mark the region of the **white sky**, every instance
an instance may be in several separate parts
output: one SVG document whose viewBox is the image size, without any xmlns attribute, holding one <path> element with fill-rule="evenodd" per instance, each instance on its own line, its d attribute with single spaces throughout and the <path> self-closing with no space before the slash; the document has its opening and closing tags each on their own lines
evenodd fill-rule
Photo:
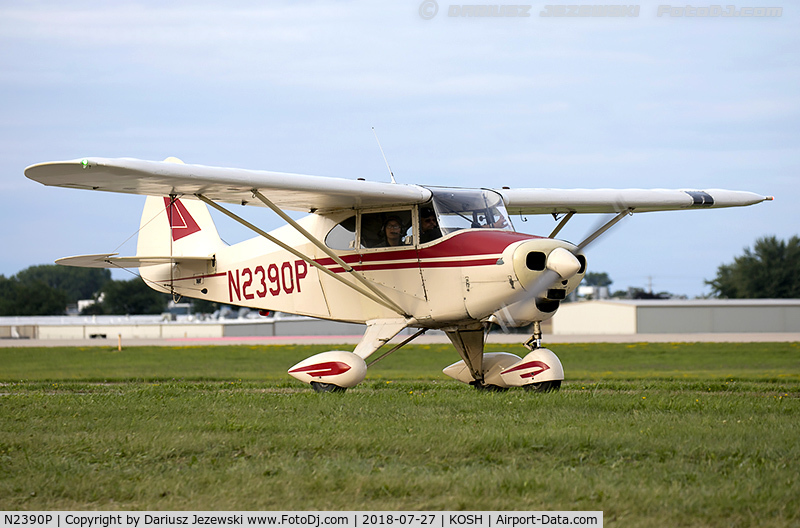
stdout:
<svg viewBox="0 0 800 528">
<path fill-rule="evenodd" d="M 776 196 L 776 201 L 742 209 L 635 214 L 588 251 L 589 269 L 610 274 L 613 290 L 652 283 L 654 290 L 695 295 L 710 291 L 702 283 L 759 237 L 773 234 L 785 239 L 800 232 L 797 176 L 800 165 L 800 17 L 795 3 L 784 5 L 781 17 L 657 17 L 658 3 L 641 2 L 638 18 L 550 18 L 538 16 L 544 4 L 533 4 L 528 18 L 454 18 L 443 1 L 433 20 L 420 17 L 420 1 L 218 2 L 81 2 L 4 0 L 0 6 L 0 110 L 1 274 L 7 275 L 67 255 L 113 251 L 137 230 L 144 197 L 47 188 L 24 178 L 23 167 L 38 162 L 95 156 L 161 159 L 171 155 L 192 163 L 387 181 L 389 176 L 370 128 L 375 126 L 398 182 L 452 186 L 602 188 L 729 188 Z M 517 230 L 546 235 L 554 224 L 551 217 L 528 217 L 527 222 L 514 219 Z M 577 242 L 598 220 L 592 217 L 573 220 L 562 235 Z M 216 217 L 223 238 L 233 243 L 252 236 L 227 219 Z M 280 225 L 267 210 L 247 208 L 247 218 L 268 228 Z M 118 250 L 125 255 L 135 252 L 135 237 Z"/>
</svg>

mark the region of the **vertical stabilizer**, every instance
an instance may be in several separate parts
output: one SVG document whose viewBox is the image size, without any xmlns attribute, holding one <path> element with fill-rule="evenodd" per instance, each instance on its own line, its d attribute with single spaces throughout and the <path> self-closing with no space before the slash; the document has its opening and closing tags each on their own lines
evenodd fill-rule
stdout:
<svg viewBox="0 0 800 528">
<path fill-rule="evenodd" d="M 210 256 L 226 245 L 219 236 L 215 225 L 206 205 L 198 200 L 165 197 L 147 196 L 141 220 L 137 246 L 137 257 L 167 257 Z M 173 291 L 174 280 L 187 273 L 191 275 L 205 271 L 187 268 L 188 264 L 162 264 L 140 268 L 140 275 L 151 288 L 167 292 Z"/>
<path fill-rule="evenodd" d="M 141 220 L 137 246 L 137 256 L 206 256 L 212 254 L 225 245 L 220 238 L 207 206 L 198 200 L 163 197 L 147 196 Z"/>
</svg>

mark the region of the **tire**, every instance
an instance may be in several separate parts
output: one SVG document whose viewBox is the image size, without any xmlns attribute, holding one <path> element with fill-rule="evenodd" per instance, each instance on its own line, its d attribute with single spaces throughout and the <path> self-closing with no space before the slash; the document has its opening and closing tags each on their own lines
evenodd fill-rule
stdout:
<svg viewBox="0 0 800 528">
<path fill-rule="evenodd" d="M 561 386 L 562 380 L 551 380 L 553 381 L 548 381 L 526 385 L 524 387 L 526 391 L 540 393 L 555 392 L 559 390 Z"/>
<path fill-rule="evenodd" d="M 318 393 L 344 393 L 346 390 L 346 388 L 334 384 L 326 383 L 315 382 L 311 382 L 312 388 Z"/>
<path fill-rule="evenodd" d="M 485 385 L 481 383 L 477 382 L 470 383 L 475 389 L 479 391 L 494 392 L 504 392 L 508 390 L 508 388 L 490 384 Z"/>
</svg>

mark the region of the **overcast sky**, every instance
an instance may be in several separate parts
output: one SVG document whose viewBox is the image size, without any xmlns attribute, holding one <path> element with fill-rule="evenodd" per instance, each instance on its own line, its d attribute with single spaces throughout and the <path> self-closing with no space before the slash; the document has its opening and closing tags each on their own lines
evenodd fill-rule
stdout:
<svg viewBox="0 0 800 528">
<path fill-rule="evenodd" d="M 709 292 L 703 281 L 764 234 L 786 239 L 800 231 L 798 171 L 800 167 L 800 19 L 795 3 L 786 4 L 780 17 L 659 16 L 657 3 L 640 3 L 637 17 L 543 17 L 544 4 L 531 4 L 528 17 L 454 17 L 462 5 L 418 0 L 310 2 L 3 1 L 0 5 L 0 111 L 1 274 L 6 275 L 68 255 L 114 251 L 132 255 L 144 197 L 44 187 L 23 177 L 23 168 L 34 163 L 94 156 L 162 159 L 173 155 L 189 163 L 388 181 L 388 173 L 370 127 L 375 127 L 398 182 L 453 186 L 591 188 L 729 188 L 776 196 L 776 201 L 739 209 L 640 214 L 627 219 L 588 251 L 589 269 L 610 274 L 615 290 L 633 286 L 694 296 Z M 547 235 L 554 225 L 552 217 L 513 218 L 518 231 Z M 252 236 L 226 218 L 215 217 L 223 238 L 233 243 Z M 576 242 L 597 223 L 596 217 L 571 221 L 563 236 Z M 247 207 L 246 217 L 268 229 L 280 225 L 269 211 Z"/>
</svg>

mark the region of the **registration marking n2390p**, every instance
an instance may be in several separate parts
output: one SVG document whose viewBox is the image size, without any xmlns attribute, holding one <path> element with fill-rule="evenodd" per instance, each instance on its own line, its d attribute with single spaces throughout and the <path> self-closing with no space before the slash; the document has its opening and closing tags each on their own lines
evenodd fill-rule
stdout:
<svg viewBox="0 0 800 528">
<path fill-rule="evenodd" d="M 300 260 L 287 261 L 280 264 L 274 263 L 264 266 L 259 265 L 254 268 L 247 267 L 228 271 L 229 298 L 231 302 L 259 298 L 264 298 L 268 295 L 274 296 L 297 293 L 301 293 L 301 280 L 307 276 L 308 269 L 306 261 Z"/>
</svg>

